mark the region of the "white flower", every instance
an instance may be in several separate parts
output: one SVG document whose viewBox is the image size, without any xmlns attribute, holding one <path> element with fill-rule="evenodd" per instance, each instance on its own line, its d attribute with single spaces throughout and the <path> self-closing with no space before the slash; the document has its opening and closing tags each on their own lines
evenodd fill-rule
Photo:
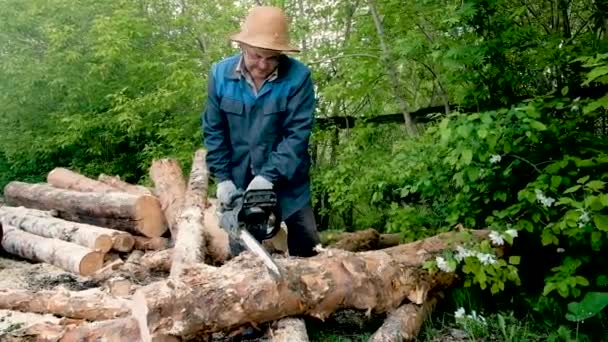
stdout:
<svg viewBox="0 0 608 342">
<path fill-rule="evenodd" d="M 484 265 L 488 265 L 495 264 L 497 261 L 495 257 L 493 255 L 485 253 L 477 253 L 477 255 L 476 255 L 480 262 Z"/>
<path fill-rule="evenodd" d="M 559 50 L 560 49 L 563 47 L 564 41 L 563 40 L 559 42 L 561 43 L 558 45 Z"/>
<path fill-rule="evenodd" d="M 560 247 L 556 249 L 557 253 L 561 253 L 565 252 L 565 249 Z"/>
<path fill-rule="evenodd" d="M 465 309 L 462 307 L 461 307 L 457 309 L 454 314 L 455 318 L 459 319 L 460 318 L 464 318 L 466 313 Z"/>
<path fill-rule="evenodd" d="M 456 252 L 455 259 L 459 262 L 460 262 L 466 258 L 471 256 L 476 255 L 471 251 L 466 249 L 461 246 L 457 246 L 456 248 Z"/>
<path fill-rule="evenodd" d="M 490 158 L 489 162 L 492 164 L 495 164 L 500 162 L 501 160 L 501 156 L 499 155 L 492 155 Z"/>
<path fill-rule="evenodd" d="M 454 272 L 455 270 L 443 257 L 437 256 L 436 259 L 437 266 L 441 271 L 448 272 Z"/>
<path fill-rule="evenodd" d="M 579 228 L 583 228 L 590 220 L 589 212 L 583 209 L 579 209 L 577 210 L 582 212 L 582 213 L 579 217 L 578 222 L 578 226 Z"/>
<path fill-rule="evenodd" d="M 509 229 L 504 233 L 512 237 L 513 238 L 518 237 L 518 231 L 514 229 Z"/>
<path fill-rule="evenodd" d="M 536 198 L 543 206 L 547 207 L 551 207 L 552 205 L 555 201 L 555 199 L 545 196 L 543 192 L 541 190 L 537 189 L 535 190 Z"/>
<path fill-rule="evenodd" d="M 504 245 L 504 240 L 501 234 L 495 231 L 492 231 L 489 235 L 490 240 L 491 240 L 494 245 L 500 246 Z"/>
</svg>

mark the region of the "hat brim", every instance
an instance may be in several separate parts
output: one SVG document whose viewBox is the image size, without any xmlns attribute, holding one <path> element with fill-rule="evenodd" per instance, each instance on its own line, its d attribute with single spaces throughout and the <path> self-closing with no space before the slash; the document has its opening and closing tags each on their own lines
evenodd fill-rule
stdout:
<svg viewBox="0 0 608 342">
<path fill-rule="evenodd" d="M 240 33 L 233 34 L 230 38 L 230 40 L 236 42 L 245 44 L 249 46 L 269 50 L 280 52 L 291 53 L 298 53 L 302 51 L 294 46 L 287 44 L 277 44 L 263 40 L 257 39 L 254 37 L 250 37 L 246 36 L 239 32 Z"/>
</svg>

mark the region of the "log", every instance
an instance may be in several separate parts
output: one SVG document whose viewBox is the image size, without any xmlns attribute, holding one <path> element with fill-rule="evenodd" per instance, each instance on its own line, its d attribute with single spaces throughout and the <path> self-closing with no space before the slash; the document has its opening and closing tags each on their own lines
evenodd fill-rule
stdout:
<svg viewBox="0 0 608 342">
<path fill-rule="evenodd" d="M 430 299 L 421 305 L 410 303 L 404 305 L 400 307 L 393 312 L 389 314 L 383 325 L 373 334 L 369 341 L 372 342 L 392 342 L 415 341 L 424 323 L 436 305 L 437 301 L 435 297 Z"/>
<path fill-rule="evenodd" d="M 383 313 L 393 311 L 406 300 L 419 304 L 424 303 L 430 290 L 440 290 L 453 284 L 456 278 L 455 274 L 439 272 L 432 275 L 422 269 L 423 263 L 448 248 L 454 248 L 465 240 L 452 233 L 446 233 L 435 237 L 379 251 L 355 253 L 338 250 L 329 250 L 309 258 L 280 258 L 274 259 L 284 271 L 284 278 L 278 282 L 260 261 L 248 252 L 244 252 L 219 268 L 197 265 L 186 269 L 180 278 L 158 281 L 138 289 L 133 295 L 134 305 L 132 309 L 142 328 L 152 335 L 175 336 L 188 339 L 207 335 L 222 330 L 232 330 L 250 322 L 262 323 L 306 314 L 323 320 L 338 309 L 349 308 Z M 477 231 L 474 236 L 480 238 L 487 236 L 487 231 Z"/>
<path fill-rule="evenodd" d="M 205 250 L 207 254 L 205 256 L 205 263 L 218 266 L 224 264 L 231 256 L 229 244 L 229 238 L 228 233 L 219 226 L 219 219 L 217 215 L 217 200 L 212 198 L 208 198 L 207 205 L 204 211 L 204 232 Z"/>
<path fill-rule="evenodd" d="M 299 318 L 284 318 L 275 323 L 276 326 L 272 328 L 270 332 L 271 342 L 309 342 L 309 338 L 307 333 L 306 324 L 304 320 Z"/>
<path fill-rule="evenodd" d="M 169 272 L 172 264 L 172 259 L 173 249 L 165 249 L 167 250 L 155 251 L 146 253 L 141 257 L 140 263 L 144 269 L 151 271 L 165 272 Z"/>
<path fill-rule="evenodd" d="M 74 222 L 52 217 L 43 211 L 21 207 L 5 207 L 0 208 L 0 215 L 8 224 L 16 227 L 33 234 L 49 238 L 56 238 L 64 241 L 76 243 L 76 244 L 106 253 L 113 248 L 118 251 L 123 252 L 128 252 L 133 246 L 133 237 L 129 234 L 121 231 L 85 224 Z"/>
<path fill-rule="evenodd" d="M 162 236 L 168 229 L 158 200 L 152 196 L 137 196 L 120 192 L 101 193 L 97 192 L 81 192 L 56 188 L 46 184 L 32 184 L 14 181 L 5 186 L 4 193 L 8 204 L 14 206 L 22 206 L 35 209 L 46 210 L 57 210 L 58 216 L 63 219 L 126 231 L 130 233 L 152 237 Z"/>
<path fill-rule="evenodd" d="M 123 317 L 131 314 L 131 310 L 128 305 L 128 301 L 110 296 L 96 289 L 85 290 L 81 291 L 51 290 L 32 291 L 21 289 L 0 289 L 0 309 L 37 313 L 47 313 L 64 317 L 94 321 L 111 319 L 119 317 Z"/>
<path fill-rule="evenodd" d="M 209 175 L 205 159 L 206 153 L 205 149 L 200 149 L 195 152 L 183 207 L 177 221 L 175 244 L 172 259 L 172 264 L 170 272 L 170 277 L 178 277 L 185 265 L 192 264 L 202 261 L 205 255 L 205 245 L 203 231 L 204 210 L 206 206 Z"/>
<path fill-rule="evenodd" d="M 100 269 L 103 264 L 103 253 L 91 250 L 91 249 L 57 239 L 51 239 L 35 235 L 21 230 L 11 226 L 5 222 L 2 224 L 3 228 L 2 248 L 7 252 L 33 261 L 44 262 L 58 267 L 73 273 L 85 276 L 89 275 Z"/>
<path fill-rule="evenodd" d="M 145 250 L 143 251 L 152 250 L 162 250 L 166 249 L 170 247 L 170 243 L 169 239 L 162 237 L 158 237 L 150 238 L 139 236 L 133 236 L 134 240 L 134 244 L 133 249 L 138 250 Z"/>
<path fill-rule="evenodd" d="M 60 323 L 48 322 L 40 323 L 1 335 L 2 341 L 13 342 L 29 342 L 34 341 L 41 342 L 91 342 L 95 341 L 116 342 L 121 342 L 126 341 L 137 342 L 141 341 L 141 336 L 137 325 L 137 321 L 131 318 L 120 318 L 116 319 L 88 323 L 83 321 L 79 322 Z"/>
<path fill-rule="evenodd" d="M 166 159 L 154 160 L 150 168 L 150 176 L 155 186 L 155 191 L 160 201 L 163 212 L 165 216 L 173 239 L 177 238 L 177 219 L 182 207 L 185 196 L 186 188 L 186 184 L 183 175 L 181 166 L 177 160 L 168 158 Z"/>
<path fill-rule="evenodd" d="M 126 182 L 122 180 L 117 176 L 112 176 L 104 174 L 100 174 L 98 177 L 99 181 L 112 187 L 118 190 L 138 196 L 145 195 L 153 196 L 153 193 L 147 188 L 143 186 L 131 184 Z"/>
<path fill-rule="evenodd" d="M 333 248 L 341 249 L 354 252 L 374 250 L 386 248 L 398 245 L 400 242 L 401 238 L 400 234 L 380 234 L 374 229 L 367 229 L 354 232 L 346 232 L 327 237 L 327 245 Z"/>
<path fill-rule="evenodd" d="M 57 188 L 87 192 L 117 192 L 117 189 L 109 185 L 87 177 L 78 173 L 65 168 L 58 167 L 53 169 L 47 176 L 47 183 Z"/>
</svg>

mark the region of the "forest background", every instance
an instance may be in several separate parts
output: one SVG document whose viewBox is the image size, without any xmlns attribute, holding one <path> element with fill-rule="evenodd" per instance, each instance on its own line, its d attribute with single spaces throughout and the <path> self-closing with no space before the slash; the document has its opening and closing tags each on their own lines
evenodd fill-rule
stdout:
<svg viewBox="0 0 608 342">
<path fill-rule="evenodd" d="M 454 228 L 458 224 L 471 229 L 491 228 L 496 241 L 513 245 L 508 261 L 476 258 L 477 253 L 446 255 L 427 267 L 449 269 L 463 274 L 466 280 L 426 328 L 422 338 L 432 339 L 433 332 L 458 327 L 471 340 L 602 340 L 608 333 L 608 321 L 602 310 L 608 302 L 608 271 L 601 266 L 608 250 L 608 148 L 608 0 L 432 0 L 410 1 L 382 0 L 285 0 L 265 2 L 283 7 L 292 19 L 293 39 L 304 50 L 298 57 L 312 68 L 318 97 L 317 120 L 311 146 L 315 209 L 320 229 L 350 231 L 372 227 L 381 231 L 400 232 L 407 242 Z M 214 62 L 239 51 L 226 38 L 237 29 L 248 8 L 260 1 L 150 0 L 81 1 L 65 0 L 0 0 L 0 188 L 12 180 L 41 181 L 52 168 L 63 165 L 86 175 L 115 174 L 132 183 L 149 184 L 148 169 L 153 158 L 174 157 L 189 171 L 193 151 L 201 145 L 201 121 L 209 69 Z"/>
</svg>

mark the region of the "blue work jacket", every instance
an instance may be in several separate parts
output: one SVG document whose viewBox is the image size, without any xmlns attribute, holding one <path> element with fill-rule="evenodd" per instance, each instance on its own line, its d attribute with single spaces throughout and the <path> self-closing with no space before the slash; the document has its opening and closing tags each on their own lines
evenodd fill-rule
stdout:
<svg viewBox="0 0 608 342">
<path fill-rule="evenodd" d="M 256 174 L 260 175 L 271 181 L 277 194 L 283 220 L 310 203 L 311 196 L 309 179 L 310 159 L 308 149 L 316 102 L 310 69 L 302 63 L 288 56 L 281 56 L 278 68 L 278 75 L 274 80 L 265 82 L 256 95 L 251 87 L 237 70 L 241 55 L 234 55 L 213 65 L 209 74 L 207 101 L 202 117 L 204 143 L 207 150 L 206 162 L 211 173 L 219 182 L 230 179 L 238 188 L 245 189 Z"/>
</svg>

